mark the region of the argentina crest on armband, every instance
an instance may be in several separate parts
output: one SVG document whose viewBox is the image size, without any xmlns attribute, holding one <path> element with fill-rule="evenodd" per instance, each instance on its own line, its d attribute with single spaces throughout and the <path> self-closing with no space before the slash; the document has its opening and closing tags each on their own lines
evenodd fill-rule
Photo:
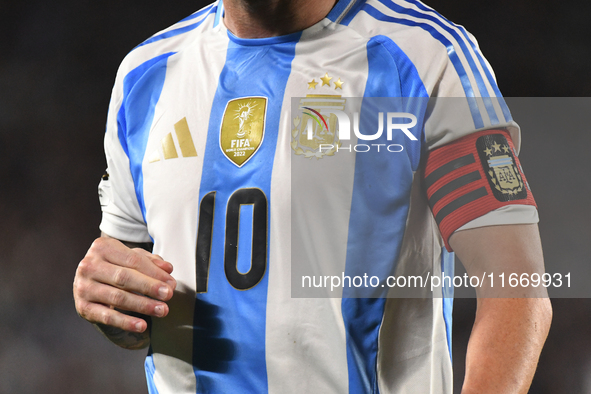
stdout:
<svg viewBox="0 0 591 394">
<path fill-rule="evenodd" d="M 488 181 L 495 198 L 500 201 L 509 201 L 527 198 L 527 189 L 524 184 L 524 181 L 517 167 L 514 153 L 505 136 L 501 134 L 489 134 L 478 138 L 476 142 L 476 147 L 484 170 L 487 176 Z"/>
</svg>

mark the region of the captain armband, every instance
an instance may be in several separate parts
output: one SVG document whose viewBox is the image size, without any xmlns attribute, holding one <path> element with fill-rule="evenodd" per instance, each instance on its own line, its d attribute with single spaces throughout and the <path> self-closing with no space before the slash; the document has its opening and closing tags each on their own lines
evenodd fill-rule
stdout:
<svg viewBox="0 0 591 394">
<path fill-rule="evenodd" d="M 489 212 L 507 205 L 516 204 L 537 206 L 524 175 L 511 139 L 505 130 L 488 130 L 469 135 L 458 140 L 429 152 L 424 174 L 424 182 L 429 204 L 444 240 L 446 248 L 451 251 L 449 239 L 453 232 L 465 224 Z"/>
</svg>

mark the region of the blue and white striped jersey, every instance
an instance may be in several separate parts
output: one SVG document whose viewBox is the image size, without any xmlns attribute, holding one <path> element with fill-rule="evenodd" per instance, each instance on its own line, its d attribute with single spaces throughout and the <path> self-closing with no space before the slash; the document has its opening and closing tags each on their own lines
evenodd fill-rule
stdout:
<svg viewBox="0 0 591 394">
<path fill-rule="evenodd" d="M 419 182 L 421 154 L 471 133 L 493 127 L 508 129 L 518 147 L 519 130 L 506 107 L 493 76 L 472 35 L 417 0 L 340 0 L 326 18 L 304 31 L 279 37 L 246 40 L 235 36 L 224 27 L 222 1 L 214 3 L 145 41 L 127 56 L 119 69 L 110 104 L 105 141 L 109 178 L 101 182 L 103 213 L 101 230 L 112 237 L 133 242 L 154 241 L 154 252 L 173 264 L 178 286 L 165 319 L 153 319 L 150 351 L 145 364 L 150 393 L 451 393 L 452 383 L 450 343 L 451 301 L 443 298 L 292 298 L 292 249 L 308 250 L 308 258 L 330 254 L 346 273 L 359 271 L 354 261 L 363 259 L 398 274 L 453 272 L 453 256 L 447 253 Z M 451 113 L 436 105 L 425 118 L 415 141 L 399 135 L 404 151 L 391 163 L 373 163 L 373 156 L 344 152 L 317 161 L 348 157 L 336 187 L 319 193 L 306 204 L 311 215 L 292 226 L 292 201 L 291 160 L 299 159 L 294 133 L 298 121 L 291 116 L 292 97 L 307 97 L 317 100 L 333 97 L 477 97 Z M 512 205 L 512 216 L 494 211 L 476 220 L 477 225 L 537 221 L 536 212 Z M 314 220 L 318 212 L 333 231 L 327 244 L 308 244 L 315 232 L 327 229 Z"/>
</svg>

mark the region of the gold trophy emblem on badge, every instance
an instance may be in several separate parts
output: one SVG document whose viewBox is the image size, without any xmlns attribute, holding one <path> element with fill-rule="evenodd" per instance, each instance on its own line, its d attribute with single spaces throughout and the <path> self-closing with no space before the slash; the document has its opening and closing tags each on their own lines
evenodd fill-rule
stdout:
<svg viewBox="0 0 591 394">
<path fill-rule="evenodd" d="M 220 147 L 225 156 L 238 167 L 242 167 L 258 150 L 264 138 L 265 122 L 267 103 L 267 97 L 247 97 L 236 99 L 229 101 L 225 109 L 221 127 L 220 138 Z"/>
</svg>

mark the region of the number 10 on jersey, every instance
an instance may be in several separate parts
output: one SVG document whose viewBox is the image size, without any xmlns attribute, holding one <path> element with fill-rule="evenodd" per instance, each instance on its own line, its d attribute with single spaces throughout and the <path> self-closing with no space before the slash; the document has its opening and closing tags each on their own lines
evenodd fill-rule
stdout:
<svg viewBox="0 0 591 394">
<path fill-rule="evenodd" d="M 267 212 L 268 206 L 266 196 L 262 190 L 255 188 L 244 188 L 236 191 L 229 198 L 226 209 L 224 259 L 224 269 L 227 280 L 235 288 L 239 290 L 247 290 L 257 285 L 265 274 L 267 262 Z M 196 251 L 196 293 L 204 293 L 208 291 L 208 282 L 213 235 L 214 215 L 216 195 L 216 191 L 206 194 L 200 202 Z M 252 205 L 253 209 L 252 220 L 252 243 L 250 269 L 245 273 L 241 273 L 238 269 L 238 246 L 240 223 L 240 210 L 243 205 Z"/>
</svg>

